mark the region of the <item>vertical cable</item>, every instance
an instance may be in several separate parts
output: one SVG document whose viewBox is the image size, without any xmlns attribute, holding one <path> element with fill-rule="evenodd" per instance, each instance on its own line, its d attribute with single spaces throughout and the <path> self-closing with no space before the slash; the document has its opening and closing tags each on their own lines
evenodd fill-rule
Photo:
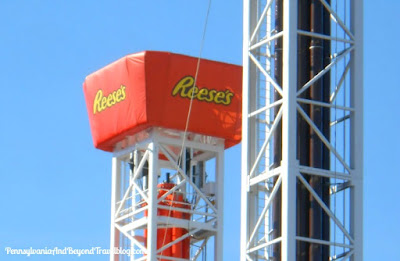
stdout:
<svg viewBox="0 0 400 261">
<path fill-rule="evenodd" d="M 190 102 L 186 120 L 184 133 L 183 134 L 181 147 L 180 152 L 178 155 L 178 159 L 177 164 L 178 168 L 181 164 L 182 161 L 184 150 L 186 154 L 185 146 L 185 142 L 187 134 L 190 121 L 191 114 L 193 103 L 194 97 L 194 93 L 193 89 L 195 88 L 197 81 L 199 71 L 200 67 L 200 63 L 202 55 L 205 39 L 210 10 L 211 8 L 211 0 L 209 0 L 207 10 L 203 31 L 197 63 L 194 80 L 194 83 L 192 89 L 192 95 L 190 99 Z M 168 215 L 166 223 L 166 227 L 168 227 L 170 215 Z M 161 245 L 165 245 L 166 235 L 167 233 L 164 233 L 163 244 Z M 172 206 L 173 204 L 171 202 L 169 209 L 169 214 L 172 210 Z M 190 225 L 188 228 L 188 233 L 190 233 Z M 189 217 L 188 224 L 190 224 L 190 219 Z M 185 165 L 187 159 L 186 159 L 184 163 Z M 175 170 L 178 172 L 178 169 Z"/>
<path fill-rule="evenodd" d="M 193 89 L 195 88 L 197 81 L 200 65 L 201 58 L 204 45 L 205 37 L 207 29 L 208 20 L 211 6 L 211 0 L 209 0 L 208 5 L 205 22 L 203 30 L 202 38 L 201 40 L 199 54 L 197 62 L 196 70 L 195 74 L 194 83 L 192 89 L 192 95 L 190 101 L 187 117 L 185 127 L 180 154 L 180 156 L 182 155 L 185 143 L 185 141 L 189 125 L 191 114 L 193 103 L 194 97 L 194 93 Z M 180 162 L 178 160 L 178 167 Z M 181 157 L 178 158 L 181 159 Z"/>
</svg>

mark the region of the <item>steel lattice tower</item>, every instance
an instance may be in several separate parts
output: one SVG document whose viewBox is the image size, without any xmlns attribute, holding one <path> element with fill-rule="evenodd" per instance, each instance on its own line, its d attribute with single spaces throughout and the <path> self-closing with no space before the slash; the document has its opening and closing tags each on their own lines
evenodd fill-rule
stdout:
<svg viewBox="0 0 400 261">
<path fill-rule="evenodd" d="M 224 139 L 190 133 L 186 134 L 180 131 L 158 128 L 153 128 L 139 133 L 146 138 L 124 149 L 116 149 L 112 162 L 111 233 L 110 248 L 120 252 L 110 256 L 110 261 L 135 260 L 202 260 L 207 256 L 217 260 L 222 260 L 223 196 L 223 177 Z M 182 258 L 171 257 L 167 251 L 186 239 L 189 241 L 183 247 L 188 253 L 188 257 Z M 165 194 L 160 195 L 162 181 L 167 178 L 166 185 L 172 184 L 174 188 L 164 189 Z M 169 230 L 177 237 L 172 241 L 167 239 L 165 231 Z M 211 164 L 211 172 L 207 172 L 208 184 L 205 178 L 206 164 Z M 207 254 L 203 249 L 212 244 L 214 250 Z M 174 205 L 163 204 L 163 202 L 172 202 L 171 196 L 175 194 Z M 176 202 L 178 195 L 184 196 L 186 201 Z M 168 215 L 170 213 L 180 213 L 185 218 Z M 183 138 L 185 142 L 182 158 L 180 154 Z M 181 229 L 180 235 L 176 235 L 175 228 Z M 131 255 L 124 254 L 130 250 Z"/>
<path fill-rule="evenodd" d="M 363 260 L 363 64 L 363 0 L 303 0 L 299 1 L 279 0 L 243 0 L 243 94 L 241 224 L 241 260 L 275 260 L 294 261 Z"/>
</svg>

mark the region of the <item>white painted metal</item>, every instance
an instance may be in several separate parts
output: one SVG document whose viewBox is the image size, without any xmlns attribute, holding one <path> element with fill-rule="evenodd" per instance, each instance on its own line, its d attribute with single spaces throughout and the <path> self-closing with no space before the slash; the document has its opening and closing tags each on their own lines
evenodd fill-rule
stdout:
<svg viewBox="0 0 400 261">
<path fill-rule="evenodd" d="M 129 186 L 133 186 L 133 180 L 134 176 L 137 172 L 139 163 L 139 152 L 137 151 L 133 151 L 135 152 L 131 153 L 131 158 L 133 165 L 133 169 L 131 166 L 130 171 L 130 179 Z M 132 213 L 134 213 L 136 212 L 136 208 L 135 201 L 132 197 L 131 201 L 132 209 Z M 130 246 L 131 253 L 133 253 L 134 250 L 135 252 L 135 244 L 132 240 Z M 133 229 L 131 232 L 131 235 L 134 239 L 135 237 L 135 232 Z M 130 260 L 130 261 L 134 261 L 134 255 L 131 255 Z M 133 188 L 133 194 L 135 194 L 135 188 Z"/>
<path fill-rule="evenodd" d="M 157 247 L 157 225 L 158 221 L 157 210 L 157 198 L 158 168 L 158 145 L 154 140 L 149 143 L 148 150 L 150 154 L 149 159 L 149 170 L 148 174 L 149 178 L 149 186 L 148 197 L 149 199 L 147 203 L 149 206 L 147 220 L 147 226 L 148 232 L 147 245 L 148 261 L 156 261 Z"/>
<path fill-rule="evenodd" d="M 217 211 L 217 232 L 215 238 L 215 249 L 214 260 L 223 260 L 223 221 L 224 195 L 224 148 L 220 147 L 218 152 L 216 156 L 216 183 L 217 187 L 216 194 L 216 208 L 221 211 Z"/>
<path fill-rule="evenodd" d="M 296 260 L 296 175 L 298 172 L 298 163 L 296 159 L 296 133 L 297 116 L 296 109 L 297 72 L 297 1 L 292 1 L 286 0 L 283 5 L 283 68 L 282 81 L 283 93 L 282 97 L 283 101 L 282 106 L 283 113 L 282 120 L 282 161 L 281 165 L 282 189 L 282 210 L 281 225 L 282 229 L 281 260 Z"/>
<path fill-rule="evenodd" d="M 363 0 L 348 1 L 344 0 L 319 1 L 331 15 L 331 36 L 298 29 L 297 25 L 298 1 L 284 0 L 243 0 L 243 93 L 241 219 L 240 260 L 275 260 L 292 261 L 296 260 L 296 243 L 305 242 L 329 246 L 330 260 L 363 261 L 363 230 L 363 129 Z M 307 189 L 316 201 L 330 218 L 330 241 L 296 235 L 296 183 Z M 325 67 L 304 85 L 300 87 L 297 81 L 297 42 L 300 37 L 323 39 L 331 43 L 331 58 Z M 298 116 L 305 120 L 330 152 L 330 168 L 326 169 L 300 165 L 297 159 L 297 126 Z M 331 128 L 329 137 L 325 137 L 301 106 L 305 103 L 330 109 L 331 115 Z M 301 95 L 324 75 L 330 75 L 331 81 L 330 102 L 312 101 Z M 321 176 L 329 180 L 331 189 L 330 204 L 325 204 L 303 176 Z M 275 64 L 274 60 L 275 44 L 278 40 L 282 40 L 283 72 L 281 87 L 274 75 Z M 282 126 L 282 163 L 274 166 L 271 152 L 274 147 L 274 136 L 280 122 Z M 281 235 L 275 235 L 271 215 L 278 193 L 279 185 L 281 189 Z M 275 5 L 280 2 L 283 8 L 283 31 L 275 30 Z M 280 94 L 282 98 L 273 100 L 273 91 Z M 280 246 L 280 258 L 276 256 L 275 246 Z M 265 103 L 259 102 L 265 98 Z"/>
<path fill-rule="evenodd" d="M 355 50 L 354 50 L 350 61 L 352 74 L 351 81 L 351 105 L 357 110 L 352 113 L 351 122 L 351 135 L 350 139 L 351 145 L 351 162 L 350 164 L 353 170 L 352 175 L 354 177 L 352 181 L 353 185 L 351 191 L 351 196 L 350 200 L 353 207 L 351 208 L 350 219 L 351 233 L 354 239 L 354 255 L 349 257 L 353 261 L 363 261 L 363 151 L 363 96 L 363 9 L 363 0 L 355 0 L 351 2 L 351 8 L 353 11 L 351 18 L 351 30 L 356 37 L 355 40 Z"/>
<path fill-rule="evenodd" d="M 250 169 L 247 155 L 249 147 L 248 141 L 249 131 L 249 121 L 247 115 L 249 115 L 249 87 L 248 89 L 249 81 L 249 60 L 248 53 L 249 41 L 248 36 L 250 35 L 249 24 L 250 0 L 243 0 L 243 71 L 242 111 L 243 120 L 242 121 L 242 145 L 241 168 L 241 217 L 240 240 L 240 260 L 244 261 L 247 260 L 247 244 L 249 235 L 248 220 L 248 192 L 249 187 L 248 183 L 249 181 L 248 174 Z"/>
<path fill-rule="evenodd" d="M 120 162 L 117 158 L 113 158 L 112 161 L 112 177 L 111 186 L 112 184 L 111 193 L 111 219 L 110 242 L 110 247 L 111 251 L 113 251 L 115 247 L 119 245 L 119 236 L 120 238 L 119 230 L 114 226 L 115 222 L 115 218 L 116 208 L 117 204 L 116 203 L 120 196 L 120 173 L 121 171 L 120 166 Z M 112 252 L 110 255 L 110 261 L 119 261 L 119 259 L 118 255 L 114 255 Z"/>
<path fill-rule="evenodd" d="M 160 259 L 173 260 L 186 260 L 186 259 L 161 256 L 162 252 L 177 242 L 190 238 L 193 249 L 190 260 L 199 260 L 205 257 L 204 251 L 196 251 L 200 248 L 204 249 L 213 243 L 214 252 L 208 252 L 206 257 L 214 260 L 223 260 L 222 254 L 223 244 L 223 185 L 224 143 L 222 139 L 190 133 L 184 136 L 182 132 L 156 128 L 146 130 L 142 136 L 146 138 L 127 148 L 118 145 L 119 150 L 115 151 L 113 159 L 111 220 L 111 248 L 130 250 L 136 251 L 134 256 L 120 255 L 110 255 L 110 261 L 137 260 L 155 261 Z M 208 181 L 216 186 L 215 194 L 206 194 L 202 187 L 197 187 L 193 181 L 192 167 L 200 161 L 214 163 L 215 168 L 207 171 Z M 161 247 L 157 249 L 157 229 L 177 227 L 185 228 L 188 232 L 172 242 L 167 242 Z M 167 196 L 173 193 L 182 193 L 187 201 L 182 203 L 190 209 L 160 204 L 167 201 Z M 158 184 L 163 182 L 166 172 L 171 172 L 170 179 L 176 186 L 158 199 Z M 157 209 L 191 214 L 189 220 L 166 216 L 157 216 Z M 148 186 L 144 185 L 143 171 L 148 165 Z M 180 164 L 179 156 L 182 145 L 182 137 L 185 137 L 183 148 L 184 156 Z M 190 168 L 186 169 L 186 151 L 190 152 Z M 147 241 L 144 240 L 144 233 L 147 229 Z M 133 170 L 131 170 L 132 158 L 134 163 Z"/>
</svg>

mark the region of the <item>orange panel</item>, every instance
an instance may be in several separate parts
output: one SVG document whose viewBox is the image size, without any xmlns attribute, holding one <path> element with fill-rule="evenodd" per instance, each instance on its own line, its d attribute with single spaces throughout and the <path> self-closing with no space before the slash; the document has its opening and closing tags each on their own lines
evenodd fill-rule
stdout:
<svg viewBox="0 0 400 261">
<path fill-rule="evenodd" d="M 179 238 L 188 232 L 187 230 L 182 228 L 176 227 L 170 228 L 157 228 L 157 249 L 159 249 L 163 246 Z M 170 257 L 181 258 L 186 258 L 186 259 L 190 257 L 190 239 L 189 237 L 185 239 L 178 242 L 174 244 L 170 247 L 162 251 L 161 255 Z M 178 192 L 174 192 L 166 197 L 164 201 L 160 202 L 159 205 L 170 206 L 187 209 L 191 207 L 187 204 L 183 204 L 185 200 L 182 193 Z M 190 219 L 190 214 L 179 211 L 177 211 L 157 208 L 157 216 L 168 216 L 176 218 L 186 219 Z M 158 198 L 162 197 L 166 193 L 175 186 L 175 184 L 169 183 L 158 184 Z M 147 244 L 147 228 L 144 231 L 144 240 L 146 246 Z M 167 259 L 159 259 L 162 261 L 167 261 Z M 145 216 L 147 216 L 147 209 L 145 212 Z"/>
<path fill-rule="evenodd" d="M 107 151 L 112 151 L 116 143 L 122 140 L 128 135 L 132 135 L 150 127 L 160 127 L 178 130 L 184 130 L 191 96 L 194 95 L 194 100 L 189 128 L 190 132 L 223 138 L 226 140 L 225 147 L 229 147 L 240 142 L 241 136 L 241 100 L 242 70 L 240 66 L 202 59 L 200 65 L 196 87 L 193 88 L 198 58 L 163 52 L 146 51 L 140 53 L 129 55 L 111 64 L 88 76 L 84 83 L 84 91 L 92 134 L 95 147 Z"/>
</svg>

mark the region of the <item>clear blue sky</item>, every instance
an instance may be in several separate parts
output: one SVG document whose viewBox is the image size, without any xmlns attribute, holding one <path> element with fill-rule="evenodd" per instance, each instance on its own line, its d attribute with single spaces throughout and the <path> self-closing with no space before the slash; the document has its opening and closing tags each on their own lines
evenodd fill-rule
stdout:
<svg viewBox="0 0 400 261">
<path fill-rule="evenodd" d="M 5 256 L 4 247 L 25 248 L 63 247 L 86 248 L 94 246 L 109 247 L 111 154 L 93 149 L 82 88 L 82 83 L 86 75 L 127 54 L 145 50 L 162 50 L 198 56 L 208 1 L 167 0 L 143 1 L 106 1 L 2 0 L 0 4 L 0 98 L 0 260 L 28 260 L 23 256 Z M 386 0 L 379 3 L 367 0 L 365 4 L 365 146 L 364 246 L 365 260 L 400 260 L 399 242 L 400 226 L 400 149 L 400 115 L 398 107 L 400 94 L 399 73 L 399 19 L 400 1 Z M 203 57 L 241 65 L 242 35 L 242 0 L 213 0 L 203 53 Z M 238 260 L 239 244 L 240 145 L 226 151 L 225 191 L 230 197 L 225 202 L 225 260 Z M 29 260 L 108 260 L 108 256 L 56 257 L 35 256 Z"/>
</svg>

